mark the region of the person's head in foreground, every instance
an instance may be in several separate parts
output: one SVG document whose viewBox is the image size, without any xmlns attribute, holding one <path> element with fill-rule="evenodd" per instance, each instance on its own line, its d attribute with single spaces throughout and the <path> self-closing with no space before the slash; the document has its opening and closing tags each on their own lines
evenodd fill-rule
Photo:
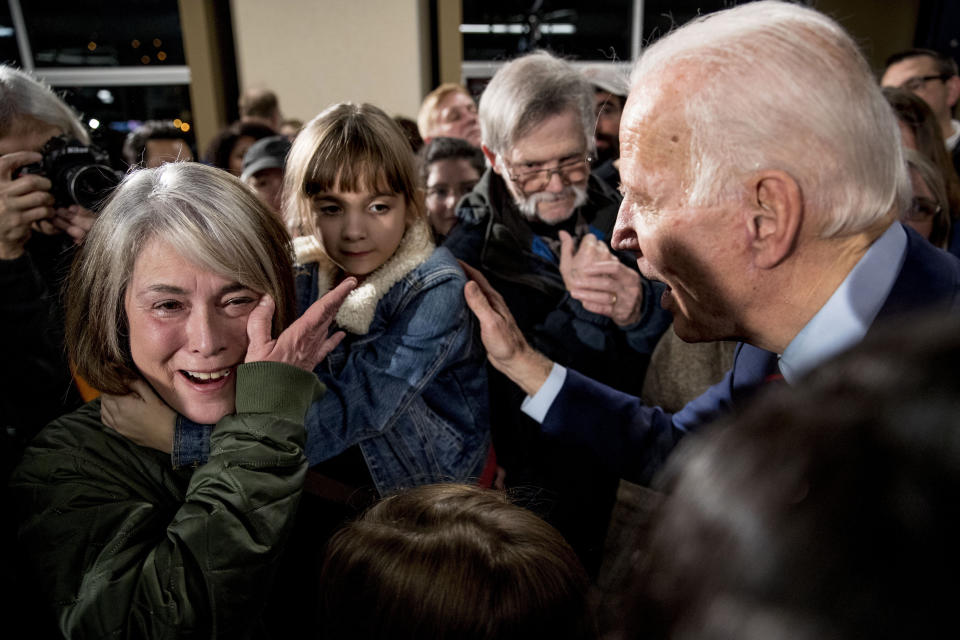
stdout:
<svg viewBox="0 0 960 640">
<path fill-rule="evenodd" d="M 67 295 L 66 342 L 77 372 L 99 390 L 118 396 L 129 392 L 131 381 L 142 376 L 169 406 L 196 423 L 211 424 L 234 412 L 236 367 L 244 361 L 248 344 L 247 319 L 265 293 L 274 299 L 273 336 L 279 334 L 293 319 L 293 279 L 288 235 L 282 225 L 239 181 L 222 171 L 196 163 L 173 163 L 129 174 L 114 193 L 82 245 L 72 271 Z"/>
<path fill-rule="evenodd" d="M 294 235 L 313 235 L 322 242 L 323 251 L 344 274 L 363 279 L 383 264 L 396 252 L 408 229 L 417 224 L 425 226 L 423 199 L 418 186 L 414 155 L 407 140 L 397 124 L 379 108 L 368 104 L 341 103 L 330 107 L 309 122 L 297 137 L 288 157 L 284 186 L 285 218 Z"/>
<path fill-rule="evenodd" d="M 426 191 L 426 205 L 429 221 L 436 234 L 441 237 L 446 236 L 457 222 L 456 206 L 460 199 L 472 190 L 485 170 L 483 153 L 479 149 L 461 139 L 441 137 L 434 139 L 421 150 L 421 179 Z"/>
<path fill-rule="evenodd" d="M 446 82 L 430 92 L 423 100 L 417 118 L 417 124 L 421 138 L 426 143 L 437 137 L 452 137 L 462 139 L 479 148 L 481 142 L 480 131 L 477 115 L 477 105 L 467 89 L 460 85 Z"/>
<path fill-rule="evenodd" d="M 544 51 L 540 51 L 516 59 L 500 68 L 491 80 L 481 97 L 479 110 L 484 152 L 494 171 L 501 176 L 521 213 L 529 220 L 537 220 L 554 225 L 568 220 L 577 207 L 587 202 L 586 189 L 595 148 L 594 90 L 585 77 L 568 63 Z"/>
<path fill-rule="evenodd" d="M 796 387 L 778 387 L 734 420 L 678 453 L 665 477 L 669 495 L 658 514 L 635 577 L 639 588 L 631 602 L 632 620 L 625 638 L 792 640 L 823 638 L 927 638 L 956 636 L 955 587 L 960 560 L 956 539 L 960 533 L 960 437 L 960 320 L 947 316 L 912 317 L 874 333 L 856 348 L 820 369 Z"/>
<path fill-rule="evenodd" d="M 322 572 L 321 610 L 324 639 L 527 640 L 531 638 L 586 639 L 596 637 L 587 603 L 588 578 L 571 548 L 555 529 L 530 512 L 510 503 L 503 494 L 471 486 L 451 484 L 421 486 L 383 500 L 337 534 L 330 543 Z"/>
<path fill-rule="evenodd" d="M 852 38 L 833 19 L 796 4 L 766 1 L 746 4 L 694 20 L 650 46 L 638 60 L 631 78 L 632 85 L 621 127 L 621 180 L 624 196 L 613 237 L 613 247 L 633 253 L 644 276 L 667 284 L 661 305 L 673 313 L 675 333 L 690 342 L 734 337 L 779 354 L 822 305 L 869 248 L 909 205 L 910 188 L 893 114 Z M 797 282 L 817 282 L 815 289 L 798 288 Z"/>
</svg>

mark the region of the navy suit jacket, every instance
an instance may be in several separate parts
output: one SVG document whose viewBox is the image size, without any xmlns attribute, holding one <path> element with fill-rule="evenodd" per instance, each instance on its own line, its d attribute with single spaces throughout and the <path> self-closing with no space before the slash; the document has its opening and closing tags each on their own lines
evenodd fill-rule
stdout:
<svg viewBox="0 0 960 640">
<path fill-rule="evenodd" d="M 674 414 L 643 404 L 638 398 L 616 391 L 569 369 L 564 384 L 545 417 L 541 426 L 545 433 L 589 446 L 622 477 L 639 483 L 648 483 L 683 436 L 729 413 L 760 387 L 770 375 L 778 374 L 777 354 L 741 342 L 737 347 L 732 368 L 722 380 Z M 960 260 L 934 247 L 912 230 L 907 229 L 908 243 L 904 263 L 891 291 L 877 316 L 877 320 L 890 318 L 902 313 L 937 306 L 960 311 Z"/>
</svg>

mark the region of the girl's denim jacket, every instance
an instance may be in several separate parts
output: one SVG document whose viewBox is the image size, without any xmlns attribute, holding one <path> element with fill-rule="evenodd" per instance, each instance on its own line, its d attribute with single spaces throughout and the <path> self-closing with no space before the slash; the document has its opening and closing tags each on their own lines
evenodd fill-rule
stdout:
<svg viewBox="0 0 960 640">
<path fill-rule="evenodd" d="M 452 254 L 444 248 L 434 250 L 425 224 L 412 225 L 394 256 L 353 291 L 337 314 L 337 328 L 347 331 L 346 339 L 314 370 L 328 391 L 308 410 L 306 456 L 313 466 L 358 444 L 380 496 L 404 487 L 430 483 L 472 481 L 480 476 L 489 452 L 488 390 L 484 351 L 475 329 L 475 320 L 462 297 L 466 278 Z M 299 315 L 332 286 L 334 273 L 325 255 L 298 247 L 297 298 Z M 178 424 L 173 461 L 178 466 L 207 457 L 201 451 L 184 440 L 198 440 L 196 431 L 191 439 Z M 307 263 L 303 255 L 316 259 Z"/>
</svg>

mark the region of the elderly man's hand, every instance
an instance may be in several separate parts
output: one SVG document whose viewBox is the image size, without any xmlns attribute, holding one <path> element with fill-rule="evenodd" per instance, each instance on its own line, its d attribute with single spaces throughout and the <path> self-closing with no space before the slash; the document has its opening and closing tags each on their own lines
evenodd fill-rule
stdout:
<svg viewBox="0 0 960 640">
<path fill-rule="evenodd" d="M 503 373 L 529 395 L 534 395 L 546 380 L 553 366 L 552 361 L 530 347 L 515 321 L 504 300 L 479 271 L 460 261 L 461 266 L 470 280 L 465 286 L 464 293 L 467 304 L 478 319 L 481 329 L 481 339 L 487 351 L 488 358 L 495 368 Z"/>
<path fill-rule="evenodd" d="M 574 240 L 566 231 L 559 231 L 561 245 L 560 269 L 566 287 L 571 296 L 580 302 L 586 310 L 609 317 L 619 326 L 627 326 L 638 321 L 641 317 L 643 301 L 643 288 L 640 274 L 621 263 L 604 244 L 590 234 L 584 236 L 578 249 L 574 251 Z"/>
<path fill-rule="evenodd" d="M 52 185 L 47 178 L 29 173 L 12 180 L 12 173 L 21 166 L 40 161 L 43 157 L 39 153 L 28 151 L 20 151 L 0 156 L 0 259 L 11 260 L 18 258 L 24 253 L 24 246 L 31 236 L 31 225 L 50 218 L 53 214 L 53 196 L 48 192 Z"/>
<path fill-rule="evenodd" d="M 269 295 L 264 295 L 258 305 L 249 316 L 247 329 L 249 341 L 245 362 L 270 361 L 286 363 L 311 372 L 342 340 L 346 333 L 340 331 L 328 336 L 328 331 L 340 306 L 357 284 L 355 277 L 346 279 L 314 303 L 293 323 L 275 339 L 271 339 L 271 329 L 275 303 Z"/>
<path fill-rule="evenodd" d="M 139 379 L 131 383 L 131 393 L 121 396 L 101 394 L 101 418 L 104 424 L 138 445 L 149 447 L 168 454 L 172 453 L 176 419 L 176 413 L 159 398 L 153 390 L 145 381 Z"/>
</svg>

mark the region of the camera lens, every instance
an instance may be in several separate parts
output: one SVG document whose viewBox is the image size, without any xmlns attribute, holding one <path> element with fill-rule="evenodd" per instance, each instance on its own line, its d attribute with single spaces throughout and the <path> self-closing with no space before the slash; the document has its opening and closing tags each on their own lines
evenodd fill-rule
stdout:
<svg viewBox="0 0 960 640">
<path fill-rule="evenodd" d="M 121 179 L 121 175 L 107 165 L 82 165 L 69 168 L 65 172 L 64 178 L 68 194 L 71 200 L 90 210 L 95 210 L 109 194 L 119 183 Z"/>
</svg>

